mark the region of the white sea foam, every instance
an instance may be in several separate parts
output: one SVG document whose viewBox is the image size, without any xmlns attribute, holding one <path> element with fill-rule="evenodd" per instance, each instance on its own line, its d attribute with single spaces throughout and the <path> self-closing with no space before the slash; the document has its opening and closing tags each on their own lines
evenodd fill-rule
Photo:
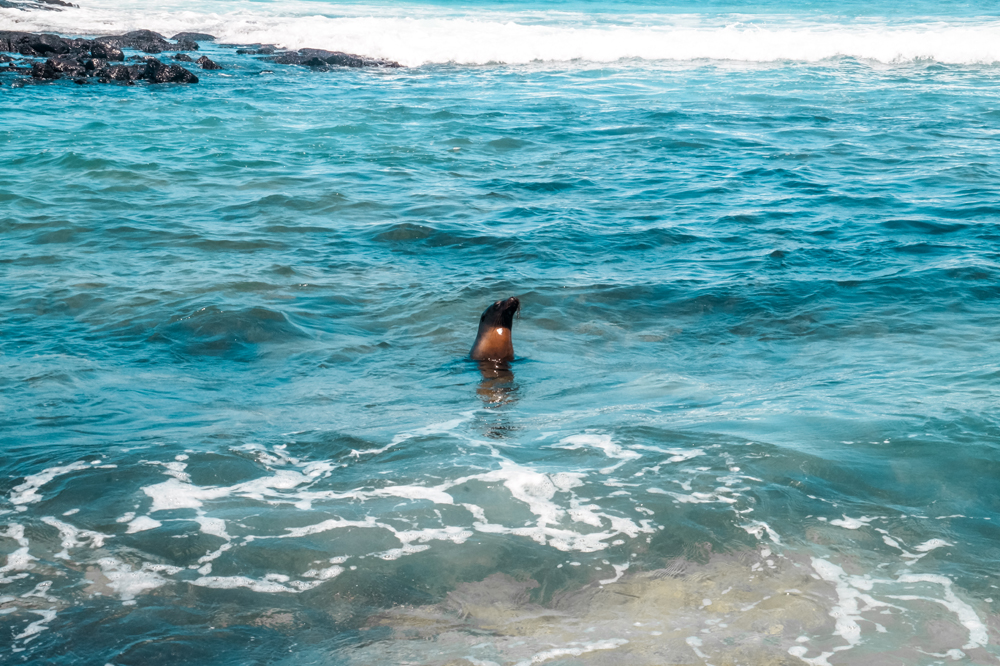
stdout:
<svg viewBox="0 0 1000 666">
<path fill-rule="evenodd" d="M 443 422 L 433 424 L 408 432 L 398 434 L 385 446 L 377 449 L 359 450 L 352 450 L 351 455 L 356 458 L 365 455 L 377 455 L 395 447 L 404 442 L 415 437 L 430 435 L 447 433 L 453 430 L 472 416 L 472 411 L 464 414 L 459 418 Z M 322 48 L 320 47 L 306 47 L 301 46 L 293 48 Z M 362 53 L 359 51 L 353 51 L 357 53 Z"/>
<path fill-rule="evenodd" d="M 28 643 L 44 630 L 48 629 L 47 624 L 55 618 L 57 614 L 53 608 L 46 610 L 32 610 L 31 613 L 41 616 L 41 619 L 32 622 L 21 632 L 13 637 L 15 641 L 24 639 L 24 643 Z"/>
<path fill-rule="evenodd" d="M 620 565 L 616 564 L 612 565 L 615 571 L 615 575 L 611 578 L 597 581 L 602 585 L 608 585 L 617 582 L 628 569 L 630 565 L 628 562 Z"/>
<path fill-rule="evenodd" d="M 927 593 L 923 595 L 913 594 L 888 594 L 883 592 L 884 598 L 900 601 L 924 601 L 939 604 L 956 615 L 958 620 L 969 632 L 968 642 L 963 645 L 963 649 L 972 649 L 986 646 L 988 642 L 988 633 L 985 625 L 971 606 L 959 598 L 952 588 L 952 581 L 945 576 L 933 574 L 903 574 L 895 579 L 883 579 L 867 576 L 847 574 L 841 567 L 825 559 L 812 558 L 812 566 L 819 578 L 834 585 L 838 600 L 828 613 L 835 619 L 835 633 L 847 643 L 809 658 L 807 647 L 800 645 L 790 647 L 789 653 L 814 666 L 830 666 L 829 658 L 839 652 L 852 649 L 863 641 L 863 637 L 860 622 L 866 619 L 861 614 L 879 608 L 889 609 L 905 613 L 907 608 L 878 599 L 874 590 L 879 589 L 890 592 L 898 586 L 909 590 L 918 585 L 923 584 Z M 885 633 L 885 628 L 874 622 L 877 633 Z M 941 589 L 941 597 L 934 594 L 936 589 Z"/>
<path fill-rule="evenodd" d="M 591 448 L 602 451 L 606 457 L 627 460 L 640 458 L 642 454 L 623 448 L 621 445 L 614 443 L 610 435 L 588 434 L 581 434 L 567 437 L 563 439 L 552 447 L 570 450 L 576 450 L 584 448 Z"/>
<path fill-rule="evenodd" d="M 98 559 L 97 564 L 101 567 L 103 576 L 107 579 L 107 586 L 118 594 L 123 601 L 132 603 L 136 596 L 166 584 L 172 581 L 159 575 L 161 571 L 170 574 L 178 573 L 180 569 L 176 567 L 158 568 L 154 565 L 144 565 L 138 570 L 134 570 L 132 566 L 112 557 Z"/>
<path fill-rule="evenodd" d="M 92 548 L 99 548 L 103 546 L 105 540 L 112 536 L 89 530 L 81 529 L 50 516 L 41 518 L 42 522 L 56 528 L 59 532 L 62 539 L 63 550 L 54 556 L 63 559 L 70 559 L 68 549 L 84 546 Z"/>
<path fill-rule="evenodd" d="M 307 583 L 299 581 L 290 581 L 287 576 L 282 576 L 273 574 L 263 579 L 258 579 L 242 576 L 232 576 L 228 577 L 216 576 L 204 576 L 190 582 L 195 586 L 220 589 L 246 588 L 256 592 L 267 593 L 296 593 L 311 589 L 322 582 L 321 580 L 312 581 Z"/>
<path fill-rule="evenodd" d="M 972 649 L 986 646 L 989 640 L 986 627 L 972 608 L 968 604 L 957 597 L 952 588 L 952 581 L 944 576 L 932 574 L 905 574 L 899 577 L 898 582 L 903 583 L 929 583 L 942 586 L 945 598 L 939 598 L 914 595 L 889 595 L 890 598 L 901 600 L 914 600 L 929 601 L 940 604 L 955 614 L 959 620 L 969 631 L 969 640 L 962 649 Z"/>
<path fill-rule="evenodd" d="M 143 3 L 94 0 L 81 9 L 30 13 L 0 8 L 0 29 L 113 34 L 144 27 L 169 35 L 184 30 L 214 33 L 223 43 L 272 43 L 287 48 L 325 48 L 393 59 L 409 66 L 437 63 L 471 64 L 587 61 L 606 63 L 630 59 L 679 61 L 816 62 L 845 55 L 887 64 L 925 59 L 962 65 L 1000 62 L 1000 20 L 984 19 L 978 21 L 903 23 L 877 19 L 837 23 L 772 16 L 750 19 L 744 16 L 706 17 L 663 14 L 612 17 L 553 12 L 504 13 L 492 10 L 451 10 L 418 5 L 378 8 L 363 5 L 326 7 L 311 3 L 249 4 L 234 12 L 231 5 L 177 1 L 152 7 Z M 316 15 L 325 9 L 333 14 Z"/>
<path fill-rule="evenodd" d="M 561 657 L 580 656 L 586 653 L 603 650 L 615 649 L 629 642 L 624 639 L 611 639 L 586 643 L 570 643 L 571 647 L 560 648 L 556 648 L 544 651 L 535 655 L 529 659 L 517 662 L 516 666 L 533 666 L 549 660 Z"/>
<path fill-rule="evenodd" d="M 92 467 L 91 463 L 79 461 L 68 465 L 48 468 L 37 474 L 26 476 L 23 482 L 12 489 L 10 495 L 10 502 L 16 506 L 18 511 L 26 511 L 26 505 L 40 501 L 42 497 L 39 493 L 40 488 L 59 476 Z"/>
<path fill-rule="evenodd" d="M 130 534 L 157 528 L 161 526 L 161 522 L 146 516 L 140 516 L 129 521 L 126 533 Z"/>
<path fill-rule="evenodd" d="M 29 554 L 29 542 L 25 535 L 25 529 L 23 525 L 17 524 L 10 524 L 5 532 L 0 533 L 0 537 L 12 539 L 18 543 L 19 548 L 8 554 L 6 564 L 0 568 L 0 584 L 5 584 L 27 576 L 23 573 L 7 576 L 9 572 L 30 570 L 35 566 L 31 563 L 37 559 Z"/>
<path fill-rule="evenodd" d="M 829 524 L 853 530 L 856 530 L 867 525 L 877 518 L 864 516 L 859 518 L 851 518 L 845 515 L 844 515 L 842 519 L 829 520 Z"/>
</svg>

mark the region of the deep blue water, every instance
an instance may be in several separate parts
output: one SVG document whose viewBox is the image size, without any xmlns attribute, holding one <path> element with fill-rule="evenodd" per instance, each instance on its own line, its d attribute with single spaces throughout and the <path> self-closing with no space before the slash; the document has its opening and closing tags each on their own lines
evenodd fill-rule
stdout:
<svg viewBox="0 0 1000 666">
<path fill-rule="evenodd" d="M 529 61 L 522 64 L 440 62 L 380 71 L 319 72 L 268 63 L 204 42 L 201 50 L 227 67 L 192 86 L 75 86 L 67 82 L 11 88 L 13 78 L 0 74 L 0 654 L 10 664 L 629 664 L 708 663 L 996 663 L 1000 501 L 1000 69 L 989 59 L 955 56 L 949 24 L 994 30 L 992 4 L 916 7 L 900 21 L 938 15 L 941 58 L 818 54 L 816 60 L 636 57 Z M 481 310 L 496 299 L 516 294 L 522 303 L 510 373 L 485 372 L 466 358 Z M 541 18 L 566 39 L 589 12 L 614 29 L 614 15 L 645 13 L 666 26 L 700 8 L 571 3 L 572 18 Z M 828 16 L 828 5 L 756 5 L 847 40 L 855 27 Z M 378 5 L 379 16 L 394 22 L 416 11 L 425 22 L 476 18 L 469 5 Z M 0 28 L 83 24 L 89 14 L 0 14 Z M 382 56 L 417 59 L 405 37 L 385 37 Z M 722 14 L 750 11 L 730 3 L 701 9 L 709 33 Z M 871 14 L 891 33 L 903 4 L 887 4 Z M 598 45 L 612 54 L 640 33 L 620 34 Z M 363 13 L 363 7 L 326 5 L 327 16 Z M 220 15 L 184 17 L 185 26 L 215 25 Z M 291 12 L 273 40 L 304 26 Z M 511 63 L 536 45 L 510 44 Z"/>
</svg>

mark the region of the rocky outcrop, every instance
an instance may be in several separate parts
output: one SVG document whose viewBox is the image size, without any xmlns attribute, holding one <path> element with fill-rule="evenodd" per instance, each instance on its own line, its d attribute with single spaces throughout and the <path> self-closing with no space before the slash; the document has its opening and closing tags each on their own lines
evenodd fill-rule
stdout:
<svg viewBox="0 0 1000 666">
<path fill-rule="evenodd" d="M 198 51 L 198 41 L 214 41 L 215 37 L 207 33 L 181 32 L 168 39 L 161 34 L 150 30 L 136 30 L 120 35 L 101 36 L 94 39 L 68 38 L 53 34 L 10 31 L 0 31 L 0 74 L 14 74 L 28 76 L 37 81 L 48 81 L 65 78 L 81 83 L 95 81 L 104 83 L 117 82 L 131 84 L 141 81 L 152 83 L 198 83 L 198 76 L 182 66 L 163 61 L 149 54 L 173 53 L 171 60 L 196 64 L 204 70 L 221 70 L 223 66 L 204 55 L 195 60 L 185 52 Z M 329 71 L 341 68 L 397 68 L 401 66 L 398 62 L 341 52 L 307 48 L 294 51 L 281 51 L 269 44 L 249 45 L 221 45 L 237 49 L 238 55 L 252 55 L 277 64 L 309 67 L 315 71 Z M 138 51 L 147 55 L 129 55 L 127 64 L 125 51 Z M 18 54 L 21 58 L 10 57 L 7 53 Z M 15 87 L 23 84 L 15 82 Z"/>
<path fill-rule="evenodd" d="M 202 67 L 202 69 L 211 70 L 220 70 L 224 68 L 210 59 L 206 56 L 202 56 L 195 62 Z"/>
<path fill-rule="evenodd" d="M 181 32 L 170 38 L 176 42 L 190 42 L 211 41 L 215 41 L 215 36 L 206 33 L 190 32 Z"/>
<path fill-rule="evenodd" d="M 190 40 L 176 40 L 172 43 L 154 31 L 140 30 L 116 36 L 99 37 L 95 39 L 67 38 L 52 34 L 0 31 L 0 51 L 18 54 L 27 58 L 45 58 L 44 61 L 26 62 L 27 67 L 17 67 L 11 63 L 4 72 L 30 75 L 34 80 L 52 80 L 71 77 L 77 84 L 93 80 L 106 83 L 113 81 L 131 83 L 138 81 L 147 81 L 151 83 L 197 83 L 197 75 L 178 65 L 166 64 L 151 56 L 142 57 L 137 65 L 113 65 L 108 63 L 125 62 L 124 49 L 140 50 L 146 53 L 177 52 L 197 50 L 197 43 Z M 12 58 L 4 55 L 0 62 L 12 62 Z"/>
<path fill-rule="evenodd" d="M 70 7 L 77 7 L 79 6 L 62 0 L 0 0 L 0 8 L 17 9 L 28 11 L 31 10 L 52 10 L 59 11 L 63 8 Z"/>
<path fill-rule="evenodd" d="M 188 39 L 183 39 L 171 44 L 162 34 L 149 30 L 139 30 L 128 32 L 123 35 L 98 37 L 95 41 L 115 47 L 132 49 L 152 54 L 174 51 L 187 51 L 198 50 L 198 42 Z"/>
<path fill-rule="evenodd" d="M 354 68 L 373 67 L 397 68 L 402 67 L 398 62 L 339 52 L 307 48 L 293 52 L 289 51 L 277 53 L 267 60 L 278 64 L 301 65 L 324 70 L 334 67 L 350 67 Z"/>
</svg>

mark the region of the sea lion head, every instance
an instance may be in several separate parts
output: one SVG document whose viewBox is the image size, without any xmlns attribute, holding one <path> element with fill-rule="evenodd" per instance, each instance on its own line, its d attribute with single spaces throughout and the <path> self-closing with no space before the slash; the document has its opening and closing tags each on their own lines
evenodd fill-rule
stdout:
<svg viewBox="0 0 1000 666">
<path fill-rule="evenodd" d="M 474 360 L 486 360 L 500 362 L 513 361 L 514 355 L 512 343 L 512 327 L 514 315 L 520 311 L 520 303 L 518 298 L 512 297 L 505 300 L 499 300 L 487 307 L 481 316 L 477 336 L 469 356 Z"/>
</svg>

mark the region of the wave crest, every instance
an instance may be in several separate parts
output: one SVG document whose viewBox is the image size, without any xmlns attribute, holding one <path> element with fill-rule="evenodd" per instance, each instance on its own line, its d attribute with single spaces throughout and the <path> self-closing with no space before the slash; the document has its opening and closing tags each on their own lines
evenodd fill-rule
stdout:
<svg viewBox="0 0 1000 666">
<path fill-rule="evenodd" d="M 407 17 L 396 14 L 364 15 L 364 8 L 337 6 L 338 16 L 304 15 L 317 11 L 316 3 L 304 9 L 291 5 L 277 13 L 262 10 L 213 13 L 161 6 L 160 10 L 120 8 L 102 4 L 60 12 L 26 12 L 0 8 L 0 28 L 65 33 L 110 34 L 145 27 L 168 35 L 183 31 L 210 32 L 222 43 L 268 43 L 291 49 L 315 47 L 395 60 L 407 66 L 450 63 L 468 65 L 582 61 L 604 63 L 626 60 L 655 61 L 817 62 L 844 56 L 888 64 L 928 60 L 950 64 L 1000 64 L 1000 21 L 992 18 L 957 22 L 930 21 L 901 24 L 874 21 L 843 23 L 768 17 L 750 21 L 704 16 L 660 15 L 614 18 L 541 12 L 505 15 L 494 12 L 455 14 L 427 7 L 407 8 Z"/>
</svg>

